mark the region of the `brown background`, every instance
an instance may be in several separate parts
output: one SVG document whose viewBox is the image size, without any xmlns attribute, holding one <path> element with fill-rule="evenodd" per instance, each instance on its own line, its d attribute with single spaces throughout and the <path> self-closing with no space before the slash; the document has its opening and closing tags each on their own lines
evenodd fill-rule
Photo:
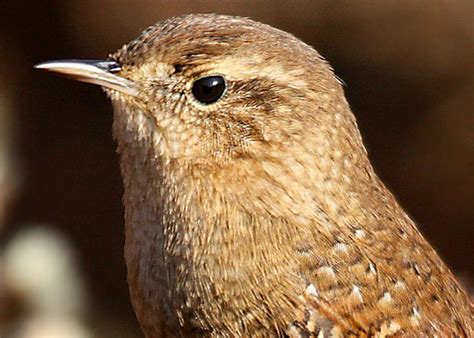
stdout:
<svg viewBox="0 0 474 338">
<path fill-rule="evenodd" d="M 0 245 L 5 246 L 18 231 L 33 223 L 48 224 L 68 238 L 77 252 L 80 268 L 83 273 L 91 302 L 86 315 L 87 323 L 94 335 L 107 337 L 113 332 L 122 337 L 140 336 L 129 304 L 122 251 L 123 241 L 123 211 L 121 201 L 122 189 L 115 146 L 111 137 L 112 107 L 98 87 L 72 82 L 32 70 L 33 64 L 44 60 L 62 58 L 102 58 L 133 38 L 148 25 L 167 17 L 188 13 L 216 12 L 250 17 L 293 33 L 320 51 L 329 61 L 346 84 L 346 94 L 357 118 L 372 160 L 377 171 L 456 273 L 468 284 L 473 273 L 474 127 L 473 103 L 474 91 L 474 2 L 470 0 L 458 1 L 253 1 L 210 1 L 92 0 L 44 1 L 2 1 L 0 6 L 0 142 L 8 146 L 0 157 L 11 168 L 9 178 L 0 189 Z M 2 311 L 9 322 L 21 323 L 22 309 L 12 314 L 11 306 Z"/>
</svg>

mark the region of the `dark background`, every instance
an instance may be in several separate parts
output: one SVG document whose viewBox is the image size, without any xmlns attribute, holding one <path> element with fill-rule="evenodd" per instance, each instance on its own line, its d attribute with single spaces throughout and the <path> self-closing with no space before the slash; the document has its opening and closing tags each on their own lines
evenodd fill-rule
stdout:
<svg viewBox="0 0 474 338">
<path fill-rule="evenodd" d="M 34 70 L 32 66 L 40 61 L 62 58 L 103 58 L 133 38 L 149 25 L 174 15 L 213 12 L 251 17 L 290 32 L 312 45 L 333 65 L 337 74 L 346 84 L 346 94 L 359 123 L 369 154 L 378 173 L 419 225 L 425 235 L 469 288 L 474 272 L 473 260 L 474 140 L 474 1 L 433 1 L 215 1 L 87 0 L 43 1 L 1 1 L 0 9 L 0 248 L 8 248 L 30 229 L 44 228 L 67 241 L 75 257 L 71 262 L 80 273 L 87 300 L 78 312 L 70 315 L 93 337 L 140 337 L 129 303 L 123 257 L 123 210 L 121 200 L 122 188 L 115 146 L 111 137 L 112 107 L 99 88 L 66 80 Z M 0 267 L 0 335 L 28 337 L 22 328 L 37 312 L 28 300 L 28 293 L 8 283 L 8 273 Z M 33 271 L 28 278 L 37 278 Z M 42 335 L 33 330 L 33 337 Z"/>
</svg>

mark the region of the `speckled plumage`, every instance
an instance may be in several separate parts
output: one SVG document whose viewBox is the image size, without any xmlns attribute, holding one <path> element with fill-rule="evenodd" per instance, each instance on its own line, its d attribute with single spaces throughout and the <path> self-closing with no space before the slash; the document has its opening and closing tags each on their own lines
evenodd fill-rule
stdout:
<svg viewBox="0 0 474 338">
<path fill-rule="evenodd" d="M 344 97 L 342 88 L 329 66 L 315 50 L 287 33 L 247 19 L 213 15 L 191 15 L 167 20 L 149 28 L 139 37 L 110 57 L 123 67 L 118 74 L 136 85 L 140 95 L 131 97 L 107 88 L 115 108 L 114 135 L 118 142 L 125 192 L 126 245 L 125 251 L 132 302 L 143 330 L 148 337 L 173 336 L 205 336 L 216 337 L 245 336 L 335 337 L 350 336 L 472 336 L 473 306 L 453 275 L 375 174 L 369 161 L 353 115 Z M 228 84 L 223 98 L 207 107 L 193 99 L 190 89 L 194 80 L 209 74 L 222 74 Z"/>
</svg>

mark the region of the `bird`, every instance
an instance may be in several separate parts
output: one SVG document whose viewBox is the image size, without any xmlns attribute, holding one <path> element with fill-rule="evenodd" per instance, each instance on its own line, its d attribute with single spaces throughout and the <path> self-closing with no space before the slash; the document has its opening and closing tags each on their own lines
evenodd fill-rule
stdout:
<svg viewBox="0 0 474 338">
<path fill-rule="evenodd" d="M 125 256 L 131 301 L 145 337 L 304 337 L 473 336 L 473 304 L 454 275 L 376 174 L 371 164 L 353 113 L 344 95 L 344 87 L 327 61 L 313 48 L 290 34 L 247 18 L 213 14 L 191 14 L 167 19 L 149 27 L 137 38 L 103 60 L 58 60 L 41 63 L 35 67 L 101 86 L 114 106 L 113 135 L 117 143 L 124 188 L 125 226 Z"/>
</svg>

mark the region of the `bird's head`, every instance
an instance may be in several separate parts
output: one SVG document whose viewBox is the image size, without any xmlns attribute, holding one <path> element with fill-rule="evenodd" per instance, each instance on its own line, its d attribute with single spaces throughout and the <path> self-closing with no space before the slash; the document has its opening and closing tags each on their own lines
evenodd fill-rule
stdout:
<svg viewBox="0 0 474 338">
<path fill-rule="evenodd" d="M 155 156 L 198 163 L 203 162 L 221 165 L 238 158 L 272 156 L 273 152 L 291 152 L 298 148 L 294 145 L 313 142 L 312 147 L 326 148 L 336 136 L 339 127 L 350 122 L 341 88 L 328 64 L 313 49 L 289 34 L 249 19 L 214 15 L 190 15 L 167 20 L 147 29 L 137 38 L 103 61 L 54 61 L 41 64 L 37 67 L 65 74 L 75 79 L 100 85 L 104 88 L 114 104 L 116 115 L 116 137 L 125 144 L 132 144 L 138 141 L 154 145 Z"/>
</svg>

